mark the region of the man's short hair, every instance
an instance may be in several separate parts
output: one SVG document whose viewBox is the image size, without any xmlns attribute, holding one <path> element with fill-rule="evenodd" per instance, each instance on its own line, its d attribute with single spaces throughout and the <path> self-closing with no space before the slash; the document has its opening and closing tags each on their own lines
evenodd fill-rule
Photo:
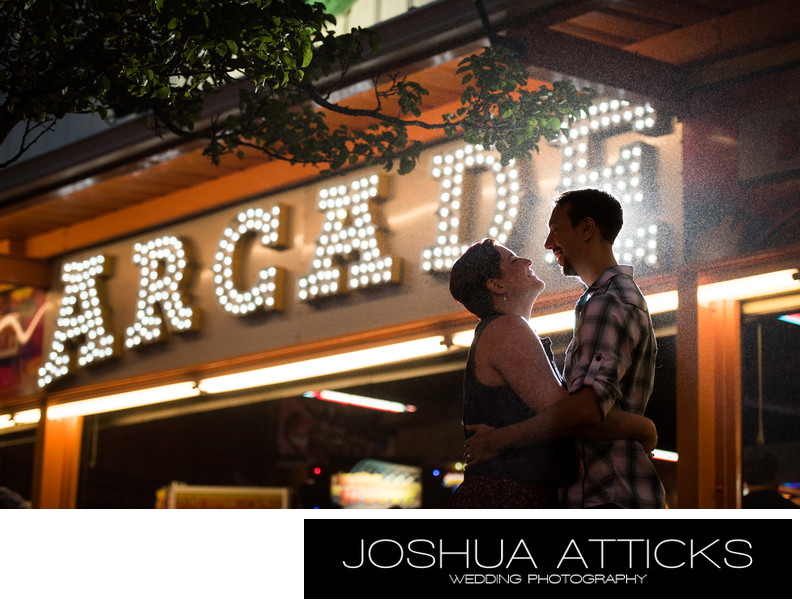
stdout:
<svg viewBox="0 0 800 607">
<path fill-rule="evenodd" d="M 484 318 L 495 313 L 492 294 L 485 283 L 491 278 L 499 278 L 501 274 L 500 265 L 502 258 L 493 239 L 487 239 L 481 242 L 471 245 L 460 258 L 456 261 L 451 270 L 449 283 L 451 295 L 468 310 L 480 318 Z"/>
<path fill-rule="evenodd" d="M 613 196 L 607 192 L 595 189 L 584 189 L 564 192 L 557 198 L 555 204 L 563 207 L 569 217 L 573 227 L 577 226 L 580 221 L 588 217 L 593 219 L 603 239 L 613 244 L 623 225 L 623 212 L 619 201 Z"/>
</svg>

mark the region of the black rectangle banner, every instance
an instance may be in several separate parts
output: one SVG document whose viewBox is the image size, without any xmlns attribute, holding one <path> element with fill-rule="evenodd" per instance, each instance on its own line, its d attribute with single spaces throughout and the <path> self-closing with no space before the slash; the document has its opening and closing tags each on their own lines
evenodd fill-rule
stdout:
<svg viewBox="0 0 800 607">
<path fill-rule="evenodd" d="M 304 590 L 306 599 L 332 599 L 541 598 L 788 599 L 792 597 L 792 519 L 497 519 L 383 519 L 305 519 L 304 524 Z"/>
</svg>

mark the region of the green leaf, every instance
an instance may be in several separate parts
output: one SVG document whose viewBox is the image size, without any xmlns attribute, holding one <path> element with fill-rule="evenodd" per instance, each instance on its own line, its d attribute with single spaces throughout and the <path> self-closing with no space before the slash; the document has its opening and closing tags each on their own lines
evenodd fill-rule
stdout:
<svg viewBox="0 0 800 607">
<path fill-rule="evenodd" d="M 303 68 L 307 67 L 310 63 L 313 57 L 313 48 L 309 45 L 304 47 L 303 52 L 303 59 L 301 64 Z"/>
</svg>

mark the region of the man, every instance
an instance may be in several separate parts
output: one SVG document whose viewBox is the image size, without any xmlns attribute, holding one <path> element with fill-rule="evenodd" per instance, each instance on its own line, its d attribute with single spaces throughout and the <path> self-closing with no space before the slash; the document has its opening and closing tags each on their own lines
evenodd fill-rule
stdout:
<svg viewBox="0 0 800 607">
<path fill-rule="evenodd" d="M 554 429 L 571 427 L 576 438 L 580 466 L 579 479 L 566 490 L 564 506 L 574 508 L 608 507 L 627 508 L 664 508 L 666 494 L 647 453 L 655 444 L 644 447 L 638 441 L 596 440 L 595 432 L 613 406 L 642 416 L 652 391 L 655 372 L 656 340 L 645 300 L 634 281 L 632 267 L 618 265 L 612 250 L 613 243 L 622 227 L 622 210 L 618 201 L 606 192 L 590 189 L 566 192 L 558 198 L 551 216 L 545 248 L 551 250 L 565 275 L 578 277 L 587 287 L 576 306 L 576 327 L 565 357 L 564 378 L 569 395 L 525 422 L 502 428 L 470 426 L 476 433 L 466 444 L 468 465 L 490 459 L 507 448 L 555 438 Z"/>
</svg>

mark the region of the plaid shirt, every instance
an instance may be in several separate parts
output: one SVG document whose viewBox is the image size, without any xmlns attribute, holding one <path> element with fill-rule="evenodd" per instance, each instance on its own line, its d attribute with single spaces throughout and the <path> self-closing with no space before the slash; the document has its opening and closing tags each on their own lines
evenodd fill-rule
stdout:
<svg viewBox="0 0 800 607">
<path fill-rule="evenodd" d="M 652 392 L 655 372 L 656 342 L 651 319 L 645 300 L 633 279 L 633 268 L 629 266 L 615 266 L 605 271 L 592 286 L 588 288 L 576 306 L 576 327 L 565 357 L 564 376 L 569 393 L 573 393 L 586 386 L 592 387 L 604 417 L 615 405 L 625 411 L 642 415 Z M 579 441 L 577 445 L 580 464 L 579 478 L 566 492 L 565 507 L 582 508 L 613 503 L 624 508 L 664 508 L 665 492 L 650 459 L 636 440 Z"/>
</svg>

